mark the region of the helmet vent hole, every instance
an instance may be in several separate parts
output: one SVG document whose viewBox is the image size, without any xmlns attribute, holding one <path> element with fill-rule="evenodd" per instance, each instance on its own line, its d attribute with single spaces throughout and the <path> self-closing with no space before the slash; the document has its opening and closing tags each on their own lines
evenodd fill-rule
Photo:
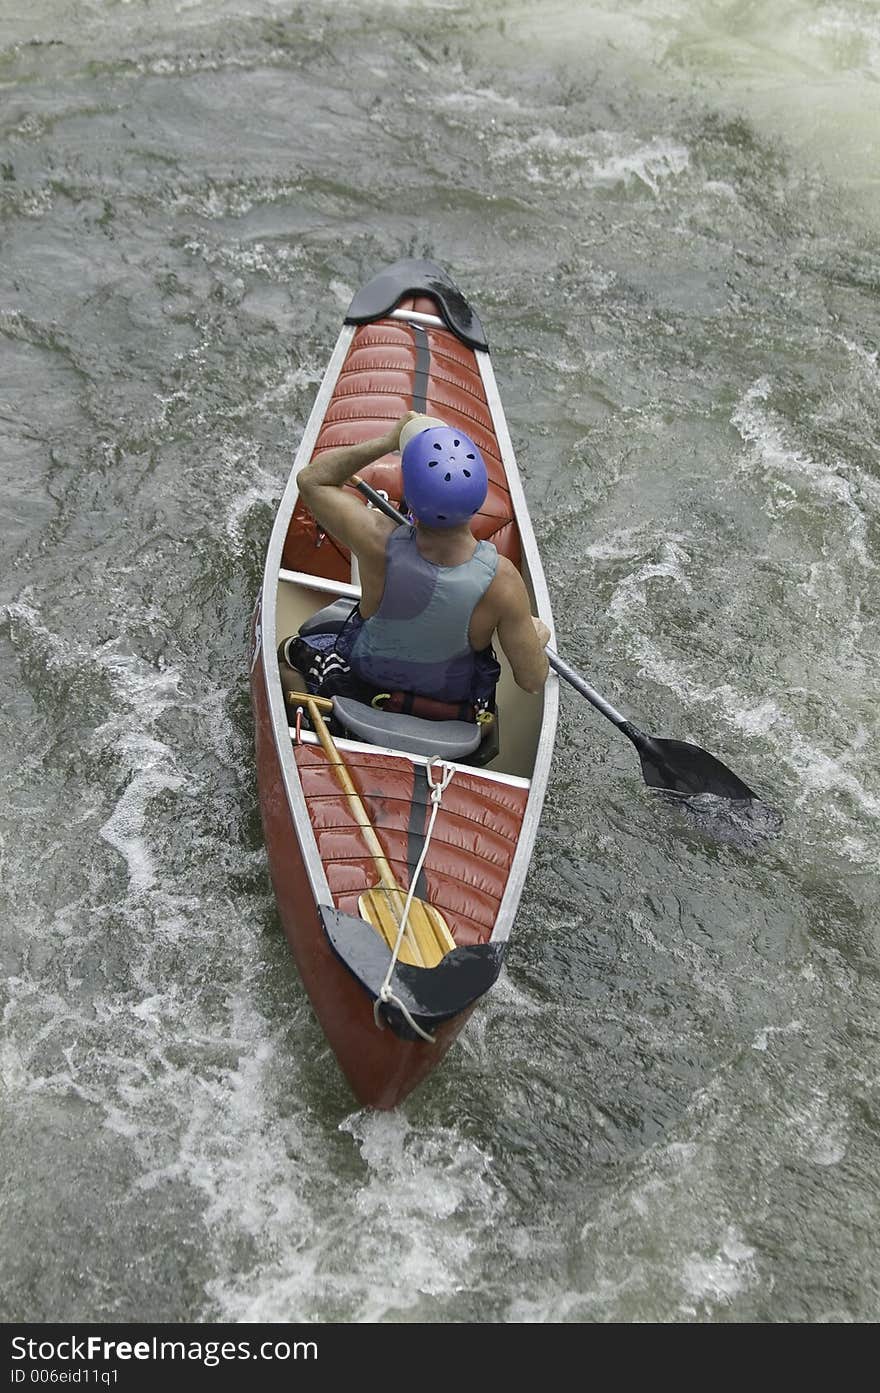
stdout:
<svg viewBox="0 0 880 1393">
<path fill-rule="evenodd" d="M 433 468 L 437 466 L 438 462 L 439 461 L 432 460 L 428 461 L 428 468 Z"/>
<path fill-rule="evenodd" d="M 443 515 L 438 513 L 436 518 L 440 521 L 446 521 L 446 515 Z"/>
<path fill-rule="evenodd" d="M 433 446 L 434 449 L 440 451 L 442 448 L 441 444 L 437 442 L 435 442 Z"/>
<path fill-rule="evenodd" d="M 454 446 L 457 447 L 461 444 L 460 443 L 459 439 L 454 439 Z"/>
<path fill-rule="evenodd" d="M 470 478 L 471 476 L 471 471 L 467 469 L 463 469 L 463 473 L 466 478 Z"/>
<path fill-rule="evenodd" d="M 474 460 L 476 456 L 472 453 L 467 453 L 466 458 L 470 460 Z"/>
<path fill-rule="evenodd" d="M 452 481 L 451 480 L 451 473 L 446 473 L 444 477 L 446 482 Z"/>
</svg>

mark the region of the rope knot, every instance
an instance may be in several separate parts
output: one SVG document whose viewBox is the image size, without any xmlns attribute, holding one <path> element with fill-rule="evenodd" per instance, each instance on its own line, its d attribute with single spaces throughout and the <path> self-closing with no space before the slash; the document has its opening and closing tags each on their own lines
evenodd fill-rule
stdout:
<svg viewBox="0 0 880 1393">
<path fill-rule="evenodd" d="M 454 775 L 454 768 L 439 757 L 433 757 L 426 767 L 426 779 L 431 791 L 431 801 L 437 805 L 441 802 L 443 792 L 449 785 Z M 431 774 L 435 763 L 443 771 L 439 780 L 435 781 Z"/>
<path fill-rule="evenodd" d="M 380 1012 L 381 1006 L 391 1003 L 398 1009 L 415 1034 L 427 1043 L 435 1043 L 435 1037 L 422 1029 L 414 1019 L 404 1003 L 393 991 L 390 984 L 395 970 L 414 895 L 416 883 L 426 860 L 436 818 L 439 811 L 443 793 L 453 778 L 455 769 L 439 757 L 433 757 L 426 766 L 426 779 L 431 791 L 432 810 L 421 854 L 411 877 L 410 885 L 399 924 L 397 936 L 385 978 L 374 1001 L 373 1010 L 375 1024 L 379 1028 L 383 1028 Z M 437 781 L 431 776 L 435 763 L 443 771 Z"/>
</svg>

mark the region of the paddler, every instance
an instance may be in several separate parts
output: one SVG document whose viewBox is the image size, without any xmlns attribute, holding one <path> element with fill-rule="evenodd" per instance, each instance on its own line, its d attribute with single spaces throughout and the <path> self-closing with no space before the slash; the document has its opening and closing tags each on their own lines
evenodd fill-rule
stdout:
<svg viewBox="0 0 880 1393">
<path fill-rule="evenodd" d="M 328 450 L 301 470 L 297 482 L 301 497 L 322 529 L 349 548 L 358 561 L 361 602 L 327 656 L 321 690 L 328 694 L 410 693 L 442 708 L 479 707 L 491 701 L 500 670 L 491 647 L 496 636 L 510 664 L 516 684 L 529 693 L 540 692 L 548 674 L 548 627 L 532 613 L 526 588 L 517 568 L 488 541 L 475 539 L 469 524 L 486 499 L 489 477 L 479 448 L 463 433 L 434 418 L 410 411 L 384 434 L 362 443 Z M 367 465 L 401 448 L 403 492 L 415 523 L 400 526 L 376 508 L 368 508 L 344 485 Z M 301 650 L 293 638 L 282 645 L 282 657 L 302 667 Z"/>
</svg>

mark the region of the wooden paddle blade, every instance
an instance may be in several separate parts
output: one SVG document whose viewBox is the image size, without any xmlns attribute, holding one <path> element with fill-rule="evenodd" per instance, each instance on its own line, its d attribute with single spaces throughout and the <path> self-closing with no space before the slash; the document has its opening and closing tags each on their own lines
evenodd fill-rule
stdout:
<svg viewBox="0 0 880 1393">
<path fill-rule="evenodd" d="M 649 737 L 643 740 L 637 746 L 645 782 L 652 787 L 666 789 L 687 795 L 708 793 L 731 799 L 755 799 L 759 796 L 718 759 L 703 749 L 687 742 Z"/>
<path fill-rule="evenodd" d="M 379 887 L 367 891 L 359 897 L 358 910 L 362 918 L 376 929 L 391 951 L 396 943 L 403 905 L 403 898 L 396 906 L 392 901 L 392 897 L 399 893 Z M 407 926 L 401 946 L 399 960 L 410 965 L 422 967 L 426 965 L 424 957 L 412 933 L 411 926 Z"/>
<path fill-rule="evenodd" d="M 427 908 L 436 940 L 443 956 L 452 951 L 457 947 L 448 923 L 442 913 L 433 906 L 428 905 Z"/>
<path fill-rule="evenodd" d="M 422 901 L 414 899 L 411 906 L 409 920 L 425 960 L 427 966 L 435 966 L 450 951 L 456 946 L 450 930 L 444 917 L 435 907 Z"/>
<path fill-rule="evenodd" d="M 434 967 L 456 946 L 446 921 L 442 914 L 432 906 L 418 899 L 413 899 L 399 957 L 401 961 L 415 966 Z M 406 891 L 379 886 L 366 892 L 359 898 L 359 914 L 376 929 L 392 951 L 397 937 L 406 899 Z"/>
</svg>

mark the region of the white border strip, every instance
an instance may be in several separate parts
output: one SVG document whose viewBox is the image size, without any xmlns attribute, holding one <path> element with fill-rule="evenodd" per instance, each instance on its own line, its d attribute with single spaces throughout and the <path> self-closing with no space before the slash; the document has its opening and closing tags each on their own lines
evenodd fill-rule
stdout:
<svg viewBox="0 0 880 1393">
<path fill-rule="evenodd" d="M 551 668 L 543 692 L 543 716 L 528 800 L 521 829 L 517 852 L 511 865 L 491 941 L 505 941 L 509 938 L 530 864 L 551 766 L 559 708 L 559 680 Z M 500 451 L 524 557 L 534 593 L 538 613 L 550 629 L 553 639 L 554 627 L 547 585 L 489 353 L 481 350 L 474 350 Z"/>
</svg>

